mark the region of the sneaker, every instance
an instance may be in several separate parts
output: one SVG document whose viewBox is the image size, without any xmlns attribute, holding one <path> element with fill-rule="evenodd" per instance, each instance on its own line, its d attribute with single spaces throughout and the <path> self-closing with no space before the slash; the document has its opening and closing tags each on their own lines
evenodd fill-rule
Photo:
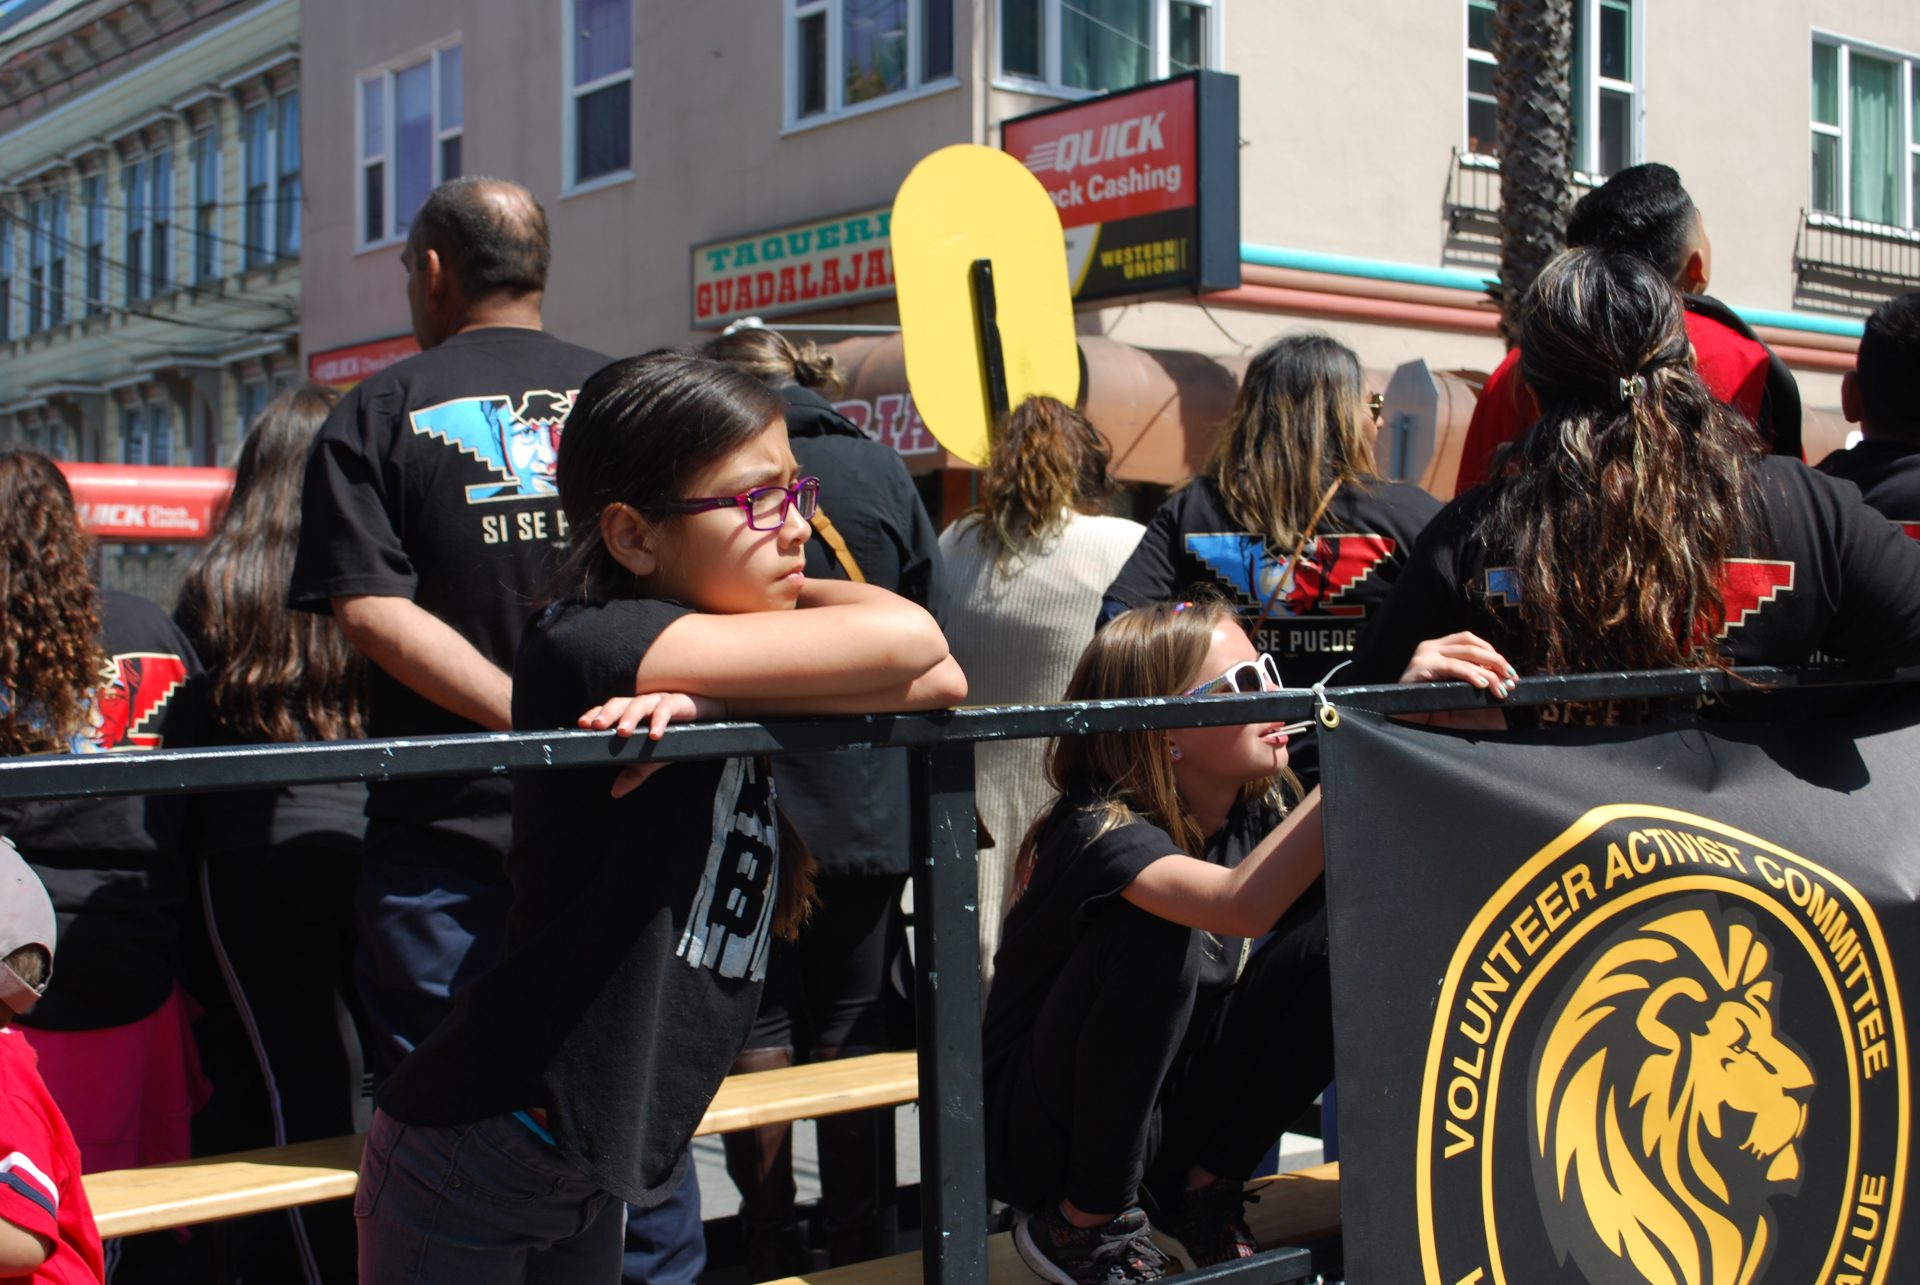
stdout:
<svg viewBox="0 0 1920 1285">
<path fill-rule="evenodd" d="M 1178 1197 L 1161 1208 L 1161 1227 L 1183 1247 L 1197 1268 L 1256 1256 L 1261 1250 L 1244 1216 L 1244 1203 L 1259 1197 L 1246 1191 L 1243 1182 L 1221 1177 L 1204 1187 L 1184 1189 Z"/>
<path fill-rule="evenodd" d="M 1124 1285 L 1129 1282 L 1158 1280 L 1179 1269 L 1179 1264 L 1155 1246 L 1145 1212 L 1137 1207 L 1125 1211 L 1103 1226 L 1084 1229 L 1070 1224 L 1055 1207 L 1034 1214 L 1016 1214 L 1013 1240 L 1019 1255 L 1037 1275 L 1058 1285 Z"/>
</svg>

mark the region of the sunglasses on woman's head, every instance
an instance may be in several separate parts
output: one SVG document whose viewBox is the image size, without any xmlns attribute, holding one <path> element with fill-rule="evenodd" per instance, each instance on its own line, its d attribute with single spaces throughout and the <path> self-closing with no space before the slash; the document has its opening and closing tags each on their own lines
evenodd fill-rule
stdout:
<svg viewBox="0 0 1920 1285">
<path fill-rule="evenodd" d="M 1252 693 L 1281 689 L 1282 683 L 1276 664 L 1271 655 L 1263 653 L 1257 659 L 1239 662 L 1217 677 L 1187 691 L 1187 696 L 1219 694 Z"/>
<path fill-rule="evenodd" d="M 749 528 L 758 531 L 777 531 L 784 526 L 789 509 L 797 508 L 802 519 L 810 521 L 818 510 L 820 483 L 817 477 L 802 477 L 788 486 L 766 486 L 733 496 L 688 498 L 665 505 L 667 511 L 677 513 L 697 513 L 725 507 L 740 507 L 743 511 Z"/>
</svg>

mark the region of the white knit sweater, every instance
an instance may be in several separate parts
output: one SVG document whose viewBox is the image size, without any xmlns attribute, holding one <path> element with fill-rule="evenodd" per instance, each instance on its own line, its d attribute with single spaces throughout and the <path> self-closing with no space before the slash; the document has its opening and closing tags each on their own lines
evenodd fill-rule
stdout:
<svg viewBox="0 0 1920 1285">
<path fill-rule="evenodd" d="M 997 544 L 979 539 L 977 520 L 963 517 L 944 532 L 939 540 L 949 592 L 947 635 L 953 653 L 968 678 L 968 704 L 985 705 L 1056 702 L 1063 697 L 1074 666 L 1091 638 L 1103 595 L 1144 534 L 1145 527 L 1127 519 L 1073 513 L 1063 531 L 1024 556 L 996 566 Z M 983 984 L 990 979 L 1016 853 L 1026 830 L 1053 798 L 1043 773 L 1044 740 L 983 743 L 977 747 L 976 784 L 979 813 L 997 846 L 979 853 L 979 912 Z"/>
</svg>

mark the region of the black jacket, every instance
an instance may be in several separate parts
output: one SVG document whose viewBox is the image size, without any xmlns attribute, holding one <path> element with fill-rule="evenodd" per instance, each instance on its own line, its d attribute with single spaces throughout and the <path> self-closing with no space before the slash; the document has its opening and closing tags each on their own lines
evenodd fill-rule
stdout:
<svg viewBox="0 0 1920 1285">
<path fill-rule="evenodd" d="M 788 402 L 787 425 L 792 448 L 803 474 L 821 479 L 821 508 L 843 539 L 867 582 L 892 590 L 941 616 L 944 604 L 940 557 L 935 529 L 897 452 L 868 436 L 811 390 L 792 385 L 779 390 Z M 774 759 L 774 773 L 780 804 L 812 851 L 824 876 L 903 874 L 909 870 L 910 816 L 906 751 L 845 751 Z M 816 532 L 805 547 L 806 576 L 848 579 L 827 540 Z"/>
</svg>

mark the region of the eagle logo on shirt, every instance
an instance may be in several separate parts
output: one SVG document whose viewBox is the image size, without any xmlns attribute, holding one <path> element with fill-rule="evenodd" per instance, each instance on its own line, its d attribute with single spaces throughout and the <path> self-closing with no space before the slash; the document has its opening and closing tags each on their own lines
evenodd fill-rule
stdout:
<svg viewBox="0 0 1920 1285">
<path fill-rule="evenodd" d="M 111 656 L 102 685 L 92 696 L 88 727 L 75 734 L 69 746 L 74 753 L 93 753 L 161 748 L 160 726 L 170 700 L 188 678 L 185 661 L 176 654 L 135 652 Z"/>
<path fill-rule="evenodd" d="M 511 396 L 497 395 L 462 398 L 411 412 L 412 431 L 448 444 L 493 471 L 497 480 L 467 486 L 467 503 L 474 504 L 557 495 L 556 469 L 559 440 L 578 391 L 535 390 L 524 393 L 517 402 Z"/>
<path fill-rule="evenodd" d="M 1391 537 L 1358 533 L 1330 534 L 1306 541 L 1297 560 L 1272 558 L 1262 537 L 1243 533 L 1192 533 L 1185 537 L 1186 550 L 1247 604 L 1257 609 L 1272 601 L 1275 616 L 1302 616 L 1314 613 L 1338 617 L 1364 617 L 1365 605 L 1337 601 L 1396 551 L 1397 545 Z"/>
</svg>

